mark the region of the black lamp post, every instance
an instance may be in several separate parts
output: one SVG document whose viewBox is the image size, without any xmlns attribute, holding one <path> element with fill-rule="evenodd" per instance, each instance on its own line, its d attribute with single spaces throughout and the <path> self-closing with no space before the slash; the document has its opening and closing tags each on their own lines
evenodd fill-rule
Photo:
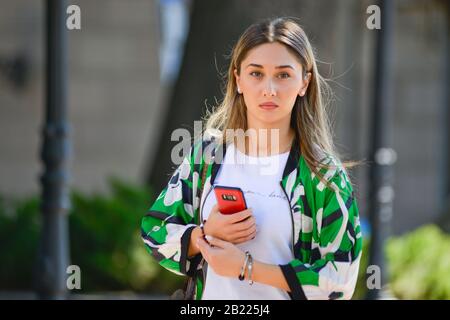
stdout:
<svg viewBox="0 0 450 320">
<path fill-rule="evenodd" d="M 66 271 L 69 259 L 68 234 L 67 215 L 70 204 L 68 188 L 68 179 L 69 173 L 66 168 L 67 159 L 69 155 L 69 125 L 67 121 L 67 29 L 65 24 L 66 4 L 64 0 L 46 0 L 46 32 L 47 36 L 46 55 L 46 106 L 45 123 L 43 129 L 43 143 L 41 151 L 41 156 L 44 166 L 44 172 L 41 177 L 42 192 L 41 197 L 42 229 L 38 260 L 38 267 L 36 275 L 37 292 L 40 299 L 64 299 L 67 293 L 66 280 Z"/>
<path fill-rule="evenodd" d="M 372 165 L 370 169 L 369 204 L 369 219 L 372 230 L 371 235 L 369 265 L 378 266 L 381 273 L 381 288 L 369 289 L 367 299 L 379 299 L 382 288 L 386 283 L 387 277 L 387 271 L 384 254 L 385 241 L 390 234 L 393 206 L 394 193 L 393 182 L 393 165 L 396 160 L 396 152 L 392 149 L 393 113 L 393 97 L 394 91 L 393 66 L 393 46 L 395 7 L 395 1 L 389 0 L 380 0 L 381 18 L 381 29 L 377 30 L 376 49 L 375 76 L 374 104 L 372 110 L 372 128 L 370 158 Z"/>
</svg>

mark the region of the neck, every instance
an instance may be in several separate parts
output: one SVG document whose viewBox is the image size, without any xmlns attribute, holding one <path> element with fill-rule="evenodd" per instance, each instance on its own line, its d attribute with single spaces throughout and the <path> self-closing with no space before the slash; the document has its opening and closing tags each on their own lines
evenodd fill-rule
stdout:
<svg viewBox="0 0 450 320">
<path fill-rule="evenodd" d="M 281 125 L 263 124 L 250 121 L 248 123 L 249 135 L 246 135 L 245 140 L 245 151 L 241 150 L 242 145 L 237 147 L 243 152 L 249 155 L 256 156 L 274 155 L 277 154 L 284 153 L 290 150 L 296 132 L 290 127 L 290 122 Z"/>
</svg>

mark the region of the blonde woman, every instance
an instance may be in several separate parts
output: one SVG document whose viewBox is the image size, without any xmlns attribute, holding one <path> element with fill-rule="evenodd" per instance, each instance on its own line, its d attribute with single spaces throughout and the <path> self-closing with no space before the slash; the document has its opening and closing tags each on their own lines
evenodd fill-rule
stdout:
<svg viewBox="0 0 450 320">
<path fill-rule="evenodd" d="M 318 71 L 312 47 L 304 31 L 294 19 L 278 18 L 251 25 L 241 36 L 233 49 L 227 79 L 225 96 L 222 102 L 207 118 L 204 138 L 193 144 L 188 154 L 142 221 L 142 238 L 148 250 L 161 266 L 177 274 L 190 276 L 195 279 L 194 299 L 272 299 L 350 299 L 355 289 L 361 254 L 362 241 L 357 204 L 346 168 L 354 163 L 341 163 L 334 148 L 325 106 L 327 88 Z M 248 208 L 230 215 L 220 213 L 213 189 L 215 185 L 241 188 Z"/>
</svg>

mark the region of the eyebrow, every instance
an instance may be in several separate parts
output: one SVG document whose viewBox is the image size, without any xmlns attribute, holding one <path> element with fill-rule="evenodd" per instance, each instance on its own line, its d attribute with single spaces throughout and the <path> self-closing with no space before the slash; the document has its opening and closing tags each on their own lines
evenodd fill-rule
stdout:
<svg viewBox="0 0 450 320">
<path fill-rule="evenodd" d="M 296 70 L 290 65 L 281 65 L 274 68 L 278 69 L 287 68 L 291 68 L 292 70 Z M 258 64 L 251 63 L 246 66 L 246 68 L 247 68 L 251 66 L 261 68 L 263 68 L 263 66 Z"/>
</svg>

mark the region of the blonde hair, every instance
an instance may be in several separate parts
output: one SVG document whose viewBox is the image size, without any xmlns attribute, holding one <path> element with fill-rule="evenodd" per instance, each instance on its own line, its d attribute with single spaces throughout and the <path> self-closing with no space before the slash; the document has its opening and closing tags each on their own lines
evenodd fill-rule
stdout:
<svg viewBox="0 0 450 320">
<path fill-rule="evenodd" d="M 228 141 L 226 134 L 227 129 L 240 129 L 247 130 L 247 118 L 245 102 L 242 95 L 237 93 L 237 88 L 234 69 L 240 74 L 241 63 L 250 50 L 261 44 L 277 42 L 284 45 L 298 60 L 302 66 L 304 74 L 311 73 L 310 82 L 304 97 L 297 96 L 291 115 L 291 126 L 294 130 L 300 146 L 300 151 L 311 171 L 315 173 L 321 181 L 329 185 L 320 172 L 321 168 L 334 169 L 341 165 L 345 168 L 354 166 L 360 163 L 355 161 L 341 163 L 333 142 L 330 119 L 328 118 L 326 109 L 332 93 L 330 88 L 325 79 L 319 74 L 313 49 L 302 27 L 291 18 L 282 17 L 263 21 L 249 26 L 238 40 L 231 53 L 231 60 L 225 80 L 224 97 L 220 104 L 211 112 L 207 111 L 205 119 L 205 133 L 220 132 L 214 136 L 221 141 Z"/>
</svg>

